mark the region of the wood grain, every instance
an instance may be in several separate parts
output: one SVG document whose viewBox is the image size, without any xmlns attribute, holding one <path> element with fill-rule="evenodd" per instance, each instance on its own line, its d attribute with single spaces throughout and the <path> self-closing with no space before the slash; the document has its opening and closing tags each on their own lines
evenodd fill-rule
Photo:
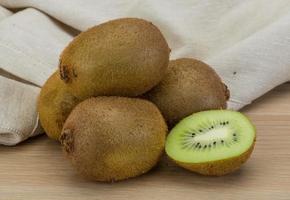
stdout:
<svg viewBox="0 0 290 200">
<path fill-rule="evenodd" d="M 257 145 L 251 158 L 237 173 L 222 177 L 204 177 L 187 171 L 175 166 L 164 157 L 158 166 L 149 173 L 140 177 L 112 184 L 96 183 L 85 180 L 78 176 L 62 153 L 59 144 L 49 139 L 45 136 L 39 136 L 15 147 L 0 147 L 0 199 L 31 199 L 51 199 L 59 199 L 64 200 L 71 199 L 118 200 L 136 199 L 140 200 L 147 199 L 153 200 L 170 199 L 208 199 L 212 200 L 229 199 L 261 199 L 290 200 L 290 84 L 287 83 L 270 92 L 243 110 L 253 121 L 257 128 Z"/>
</svg>

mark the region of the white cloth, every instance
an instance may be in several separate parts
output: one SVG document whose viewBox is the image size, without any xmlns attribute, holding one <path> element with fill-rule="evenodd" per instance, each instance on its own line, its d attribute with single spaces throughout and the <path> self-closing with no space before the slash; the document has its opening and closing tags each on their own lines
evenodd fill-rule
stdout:
<svg viewBox="0 0 290 200">
<path fill-rule="evenodd" d="M 11 16 L 1 20 L 2 16 L 0 8 L 0 67 L 13 74 L 37 85 L 41 86 L 49 75 L 57 68 L 59 53 L 78 31 L 83 31 L 90 27 L 114 18 L 125 17 L 139 17 L 151 21 L 162 30 L 172 50 L 171 59 L 182 57 L 193 57 L 209 63 L 220 75 L 231 91 L 231 98 L 228 106 L 233 109 L 240 109 L 276 86 L 290 80 L 290 0 L 284 0 L 203 0 L 163 0 L 108 0 L 104 1 L 94 0 L 0 0 L 0 5 L 9 9 L 33 7 L 18 12 Z M 7 111 L 11 101 L 4 101 L 0 99 L 1 109 L 0 118 L 4 124 L 9 124 L 11 131 L 15 128 L 21 119 L 19 113 L 24 111 L 15 106 L 24 103 L 19 99 L 13 103 L 13 112 Z M 26 105 L 30 120 L 35 125 L 25 131 L 21 129 L 16 132 L 10 131 L 11 134 L 27 135 L 21 139 L 27 138 L 31 134 L 36 134 L 40 132 L 36 127 L 35 98 L 30 94 L 32 104 Z M 33 88 L 25 84 L 13 82 L 11 90 L 18 90 L 18 85 Z M 19 115 L 19 117 L 12 124 L 9 117 L 3 115 Z M 0 85 L 2 91 L 9 86 L 9 82 Z M 0 143 L 5 143 L 1 136 L 0 131 Z M 11 145 L 20 141 L 15 140 Z M 9 96 L 4 98 L 14 98 Z"/>
</svg>

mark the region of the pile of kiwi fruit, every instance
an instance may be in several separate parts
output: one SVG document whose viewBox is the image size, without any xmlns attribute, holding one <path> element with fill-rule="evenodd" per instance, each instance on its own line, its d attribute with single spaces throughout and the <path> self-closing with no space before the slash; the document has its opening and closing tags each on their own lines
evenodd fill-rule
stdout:
<svg viewBox="0 0 290 200">
<path fill-rule="evenodd" d="M 106 22 L 91 28 L 75 37 L 60 55 L 59 67 L 55 73 L 51 75 L 41 90 L 38 101 L 38 111 L 41 124 L 48 136 L 60 142 L 66 156 L 78 172 L 86 178 L 97 181 L 110 182 L 122 180 L 141 175 L 147 172 L 157 164 L 165 152 L 170 159 L 179 166 L 194 172 L 205 175 L 220 176 L 236 171 L 250 156 L 254 147 L 256 136 L 255 128 L 245 115 L 236 111 L 226 110 L 230 92 L 219 76 L 209 65 L 193 58 L 182 58 L 170 61 L 170 49 L 161 31 L 152 23 L 142 19 L 134 18 L 123 18 Z"/>
</svg>

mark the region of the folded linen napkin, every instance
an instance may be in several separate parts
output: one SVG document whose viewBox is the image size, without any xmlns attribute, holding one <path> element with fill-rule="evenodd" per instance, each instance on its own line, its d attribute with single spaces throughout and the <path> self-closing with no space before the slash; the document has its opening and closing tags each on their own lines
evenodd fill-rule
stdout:
<svg viewBox="0 0 290 200">
<path fill-rule="evenodd" d="M 284 0 L 269 1 L 263 0 L 207 0 L 203 1 L 193 0 L 148 1 L 134 0 L 109 0 L 105 1 L 93 0 L 47 0 L 43 1 L 37 0 L 0 0 L 0 5 L 10 9 L 33 7 L 39 10 L 30 8 L 18 12 L 0 21 L 0 67 L 13 74 L 40 87 L 51 73 L 57 68 L 59 53 L 78 31 L 82 31 L 92 26 L 114 18 L 125 17 L 139 17 L 151 21 L 162 30 L 172 50 L 171 59 L 182 57 L 193 57 L 209 63 L 220 75 L 231 91 L 231 98 L 228 106 L 233 109 L 239 109 L 248 104 L 258 97 L 280 84 L 290 80 L 290 0 Z M 25 137 L 21 136 L 22 140 L 31 135 L 42 132 L 31 126 Z M 14 129 L 20 118 L 11 123 L 10 118 L 3 117 L 4 121 L 11 126 L 10 130 Z M 26 104 L 34 109 L 29 109 L 35 113 L 29 114 L 36 124 L 35 104 Z M 9 83 L 1 84 L 0 88 L 5 89 Z M 6 101 L 7 105 L 0 109 L 8 107 L 10 101 Z M 16 114 L 23 111 L 15 109 Z M 15 140 L 12 144 L 16 144 L 20 140 Z M 10 134 L 18 134 L 11 130 Z M 1 113 L 8 113 L 2 109 Z M 4 142 L 0 138 L 0 144 Z M 15 90 L 19 87 L 15 85 Z"/>
</svg>

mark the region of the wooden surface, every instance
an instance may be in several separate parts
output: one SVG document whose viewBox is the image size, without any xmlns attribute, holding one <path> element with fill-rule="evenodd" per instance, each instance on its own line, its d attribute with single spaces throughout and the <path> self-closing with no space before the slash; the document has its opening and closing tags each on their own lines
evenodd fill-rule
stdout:
<svg viewBox="0 0 290 200">
<path fill-rule="evenodd" d="M 140 177 L 117 183 L 109 184 L 90 182 L 79 177 L 72 168 L 68 160 L 64 158 L 58 143 L 50 140 L 45 136 L 39 136 L 15 147 L 0 147 L 0 200 L 31 199 L 58 199 L 62 200 L 71 199 L 84 199 L 109 200 L 114 199 L 123 200 L 132 199 L 137 200 L 148 199 L 152 200 L 171 199 L 208 199 L 212 200 L 227 199 L 261 199 L 290 200 L 290 83 L 279 87 L 258 100 L 253 104 L 243 110 L 253 121 L 257 128 L 257 145 L 251 158 L 237 173 L 222 177 L 204 177 L 184 170 L 176 166 L 165 159 L 153 170 L 149 173 Z"/>
</svg>

